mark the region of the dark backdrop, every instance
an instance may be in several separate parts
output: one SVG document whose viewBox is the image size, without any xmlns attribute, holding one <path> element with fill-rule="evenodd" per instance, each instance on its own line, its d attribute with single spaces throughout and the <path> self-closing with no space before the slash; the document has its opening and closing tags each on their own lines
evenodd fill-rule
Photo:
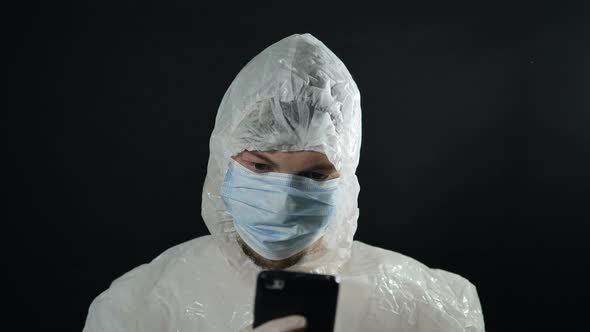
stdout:
<svg viewBox="0 0 590 332">
<path fill-rule="evenodd" d="M 37 280 L 49 292 L 41 308 L 31 304 L 31 309 L 50 330 L 81 331 L 91 300 L 108 287 L 112 280 L 138 265 L 146 263 L 171 246 L 208 233 L 200 215 L 200 199 L 208 156 L 208 140 L 222 95 L 240 69 L 265 47 L 291 34 L 311 32 L 344 61 L 360 88 L 363 112 L 363 142 L 358 176 L 361 184 L 359 226 L 355 239 L 414 257 L 425 264 L 459 273 L 477 285 L 488 331 L 516 331 L 585 329 L 574 322 L 582 307 L 588 254 L 590 140 L 588 30 L 580 8 L 530 6 L 474 9 L 469 12 L 405 6 L 378 9 L 390 17 L 352 17 L 298 13 L 293 17 L 283 17 L 279 8 L 264 15 L 205 17 L 199 5 L 136 6 L 122 2 L 111 6 L 86 5 L 31 8 L 20 24 L 23 76 L 30 96 L 21 101 L 27 110 L 24 131 L 27 161 L 23 182 L 27 203 L 25 215 L 32 223 L 28 234 L 35 259 L 30 262 L 40 276 Z M 225 4 L 208 13 L 224 13 Z"/>
</svg>

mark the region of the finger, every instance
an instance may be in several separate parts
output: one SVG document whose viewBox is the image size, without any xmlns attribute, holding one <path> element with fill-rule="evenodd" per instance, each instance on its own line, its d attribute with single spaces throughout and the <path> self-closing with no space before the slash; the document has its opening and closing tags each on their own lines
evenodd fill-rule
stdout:
<svg viewBox="0 0 590 332">
<path fill-rule="evenodd" d="M 294 330 L 305 328 L 306 324 L 306 320 L 305 317 L 298 315 L 289 316 L 272 320 L 266 323 L 255 329 L 256 332 L 288 332 Z"/>
</svg>

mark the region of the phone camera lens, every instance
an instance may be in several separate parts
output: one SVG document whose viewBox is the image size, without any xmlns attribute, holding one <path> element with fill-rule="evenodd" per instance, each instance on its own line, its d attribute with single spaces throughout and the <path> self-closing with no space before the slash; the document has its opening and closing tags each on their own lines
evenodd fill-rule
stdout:
<svg viewBox="0 0 590 332">
<path fill-rule="evenodd" d="M 267 280 L 266 284 L 266 288 L 268 289 L 277 290 L 282 290 L 284 287 L 284 280 L 278 279 L 270 279 L 272 280 Z"/>
</svg>

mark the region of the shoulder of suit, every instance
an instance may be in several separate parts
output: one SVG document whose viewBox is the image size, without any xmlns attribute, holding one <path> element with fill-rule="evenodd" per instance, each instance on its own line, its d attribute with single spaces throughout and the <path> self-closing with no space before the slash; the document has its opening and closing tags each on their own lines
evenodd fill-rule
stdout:
<svg viewBox="0 0 590 332">
<path fill-rule="evenodd" d="M 418 280 L 425 278 L 437 281 L 441 283 L 447 283 L 451 286 L 464 286 L 471 283 L 467 279 L 458 274 L 437 268 L 432 268 L 413 258 L 397 252 L 374 246 L 358 241 L 354 241 L 351 252 L 351 267 L 358 267 L 365 271 L 379 271 L 381 274 L 394 275 L 399 278 L 414 278 Z"/>
<path fill-rule="evenodd" d="M 135 288 L 145 286 L 153 285 L 164 271 L 172 266 L 175 262 L 192 257 L 196 254 L 203 251 L 215 243 L 211 235 L 206 235 L 181 243 L 169 248 L 157 256 L 149 262 L 138 266 L 132 269 L 114 280 L 109 288 L 126 287 L 130 286 Z"/>
</svg>

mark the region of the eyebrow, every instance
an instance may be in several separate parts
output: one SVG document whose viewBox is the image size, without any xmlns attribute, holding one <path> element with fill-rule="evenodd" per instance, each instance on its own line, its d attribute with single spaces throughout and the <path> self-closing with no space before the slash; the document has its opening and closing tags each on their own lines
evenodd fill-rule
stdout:
<svg viewBox="0 0 590 332">
<path fill-rule="evenodd" d="M 273 166 L 276 166 L 276 164 L 270 159 L 269 158 L 262 155 L 256 152 L 253 151 L 249 151 L 247 152 L 267 162 Z"/>
<path fill-rule="evenodd" d="M 328 163 L 328 164 L 321 162 L 314 164 L 307 169 L 308 171 L 315 170 L 335 170 L 335 167 L 332 165 Z"/>
<path fill-rule="evenodd" d="M 321 170 L 328 171 L 336 171 L 335 167 L 332 164 L 321 162 L 318 163 L 313 165 L 307 168 L 305 171 Z M 275 163 L 269 158 L 254 151 L 249 151 L 247 152 L 263 160 L 276 167 L 276 163 Z"/>
</svg>

